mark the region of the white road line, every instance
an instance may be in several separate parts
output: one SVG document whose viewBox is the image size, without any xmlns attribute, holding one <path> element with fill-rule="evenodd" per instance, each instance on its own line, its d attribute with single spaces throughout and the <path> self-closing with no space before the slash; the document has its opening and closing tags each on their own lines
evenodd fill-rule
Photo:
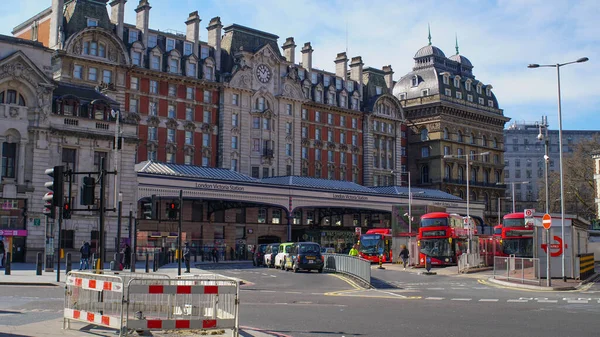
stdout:
<svg viewBox="0 0 600 337">
<path fill-rule="evenodd" d="M 450 300 L 454 301 L 470 301 L 473 299 L 469 298 L 454 298 Z"/>
<path fill-rule="evenodd" d="M 555 300 L 540 299 L 536 301 L 539 303 L 556 303 L 559 301 Z"/>
<path fill-rule="evenodd" d="M 287 294 L 301 294 L 301 292 L 284 292 Z"/>
<path fill-rule="evenodd" d="M 453 287 L 449 289 L 456 290 L 464 290 L 467 288 L 461 287 Z"/>
<path fill-rule="evenodd" d="M 311 295 L 322 295 L 322 293 L 311 293 Z"/>
<path fill-rule="evenodd" d="M 259 292 L 274 293 L 277 291 L 263 290 L 259 290 Z"/>
<path fill-rule="evenodd" d="M 445 298 L 441 297 L 428 297 L 424 299 L 428 300 L 442 300 Z"/>
<path fill-rule="evenodd" d="M 406 296 L 394 293 L 383 291 L 378 291 L 378 292 L 389 295 L 398 297 L 402 298 L 406 298 Z"/>
<path fill-rule="evenodd" d="M 567 300 L 567 303 L 570 304 L 588 304 L 588 300 Z"/>
<path fill-rule="evenodd" d="M 444 288 L 426 288 L 426 290 L 444 290 Z"/>
<path fill-rule="evenodd" d="M 497 302 L 500 300 L 498 299 L 480 299 L 479 302 Z"/>
<path fill-rule="evenodd" d="M 530 300 L 522 299 L 510 299 L 508 300 L 507 301 L 507 302 L 520 303 L 526 303 Z"/>
</svg>

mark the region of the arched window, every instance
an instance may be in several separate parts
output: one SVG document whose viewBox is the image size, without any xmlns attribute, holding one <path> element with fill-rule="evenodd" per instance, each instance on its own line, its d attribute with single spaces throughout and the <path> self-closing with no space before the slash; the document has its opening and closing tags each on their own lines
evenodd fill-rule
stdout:
<svg viewBox="0 0 600 337">
<path fill-rule="evenodd" d="M 470 138 L 470 142 L 471 144 L 475 144 L 476 140 L 475 139 L 475 135 L 472 133 L 471 132 Z"/>
<path fill-rule="evenodd" d="M 464 194 L 464 193 L 461 189 L 459 192 L 459 196 L 461 199 L 465 199 Z"/>
<path fill-rule="evenodd" d="M 457 141 L 459 142 L 463 142 L 463 135 L 461 131 L 459 130 L 457 133 Z"/>
<path fill-rule="evenodd" d="M 425 141 L 429 140 L 428 134 L 428 130 L 425 128 L 423 128 L 420 133 L 421 141 Z"/>
<path fill-rule="evenodd" d="M 475 168 L 471 168 L 470 173 L 470 177 L 469 177 L 471 182 L 477 182 L 477 170 Z"/>
<path fill-rule="evenodd" d="M 421 183 L 429 183 L 429 169 L 428 165 L 424 165 L 421 169 Z"/>
<path fill-rule="evenodd" d="M 478 201 L 477 200 L 477 195 L 475 191 L 471 191 L 470 194 L 470 202 Z"/>
<path fill-rule="evenodd" d="M 22 106 L 26 106 L 24 97 L 19 93 L 15 90 L 8 89 L 10 90 L 2 91 L 0 93 L 0 104 L 16 104 Z"/>
<path fill-rule="evenodd" d="M 488 170 L 484 170 L 483 175 L 483 182 L 487 184 L 488 182 L 489 184 L 489 174 Z"/>
<path fill-rule="evenodd" d="M 484 192 L 483 195 L 484 200 L 485 210 L 490 210 L 489 197 L 488 193 L 486 192 Z"/>
<path fill-rule="evenodd" d="M 443 139 L 448 140 L 449 138 L 449 132 L 448 128 L 444 128 L 443 133 Z"/>
<path fill-rule="evenodd" d="M 452 179 L 451 174 L 451 167 L 450 165 L 446 165 L 445 168 L 445 178 L 449 180 Z"/>
<path fill-rule="evenodd" d="M 459 166 L 458 171 L 458 179 L 460 183 L 464 182 L 464 168 L 461 166 Z"/>
<path fill-rule="evenodd" d="M 494 138 L 493 141 L 493 148 L 497 148 L 496 149 L 498 148 L 498 143 L 497 138 Z"/>
<path fill-rule="evenodd" d="M 501 181 L 501 172 L 499 171 L 495 171 L 495 181 L 496 183 L 500 183 Z"/>
<path fill-rule="evenodd" d="M 412 79 L 412 86 L 415 87 L 419 85 L 419 80 L 417 75 L 414 75 Z"/>
<path fill-rule="evenodd" d="M 267 109 L 268 108 L 268 104 L 265 99 L 264 97 L 258 97 L 256 101 L 256 110 L 263 111 Z"/>
<path fill-rule="evenodd" d="M 483 135 L 482 138 L 482 146 L 487 147 L 488 143 L 487 145 L 487 139 L 485 135 Z"/>
</svg>

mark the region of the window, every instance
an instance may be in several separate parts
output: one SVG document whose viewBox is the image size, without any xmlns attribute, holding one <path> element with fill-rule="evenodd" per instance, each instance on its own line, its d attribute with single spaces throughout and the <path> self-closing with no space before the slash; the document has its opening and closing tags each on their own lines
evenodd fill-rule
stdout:
<svg viewBox="0 0 600 337">
<path fill-rule="evenodd" d="M 231 101 L 232 105 L 233 105 L 237 106 L 238 104 L 239 95 L 237 94 L 232 94 L 231 99 L 232 97 Z"/>
<path fill-rule="evenodd" d="M 130 44 L 138 40 L 138 32 L 130 29 L 129 32 L 129 39 L 128 41 Z"/>
<path fill-rule="evenodd" d="M 451 96 L 452 94 L 452 93 L 451 89 L 446 88 L 445 91 L 445 95 L 447 96 Z"/>
<path fill-rule="evenodd" d="M 148 160 L 153 161 L 157 161 L 157 153 L 158 152 L 154 151 L 149 150 L 147 153 L 147 156 Z"/>
<path fill-rule="evenodd" d="M 443 77 L 443 84 L 448 85 L 449 83 L 449 76 L 445 75 Z"/>
<path fill-rule="evenodd" d="M 418 76 L 416 75 L 414 75 L 411 82 L 412 86 L 414 87 L 418 86 L 419 82 Z"/>
<path fill-rule="evenodd" d="M 169 84 L 168 89 L 168 96 L 172 96 L 172 97 L 176 96 L 176 87 L 177 89 L 176 85 L 172 84 Z"/>
<path fill-rule="evenodd" d="M 340 132 L 339 143 L 341 144 L 345 144 L 346 142 L 346 136 L 345 132 L 341 131 L 343 132 Z"/>
<path fill-rule="evenodd" d="M 194 88 L 192 87 L 186 87 L 186 99 L 191 100 L 195 99 L 194 98 Z"/>
<path fill-rule="evenodd" d="M 488 100 L 488 106 L 490 107 L 494 107 L 494 103 L 493 100 Z"/>
<path fill-rule="evenodd" d="M 480 97 L 478 100 L 478 101 L 480 105 L 484 105 L 485 101 L 483 100 L 485 99 Z"/>
<path fill-rule="evenodd" d="M 429 147 L 427 146 L 423 146 L 421 149 L 421 157 L 424 158 L 429 157 Z"/>
<path fill-rule="evenodd" d="M 353 97 L 352 100 L 352 109 L 354 110 L 358 110 L 359 108 L 359 102 L 358 98 Z"/>
<path fill-rule="evenodd" d="M 169 163 L 174 163 L 175 161 L 175 157 L 174 153 L 169 152 L 167 153 L 166 154 L 166 162 Z"/>
<path fill-rule="evenodd" d="M 456 98 L 458 99 L 462 99 L 462 93 L 457 91 L 456 94 Z"/>
<path fill-rule="evenodd" d="M 186 110 L 185 117 L 187 121 L 192 121 L 194 120 L 193 115 L 193 109 L 190 107 L 186 107 Z"/>
<path fill-rule="evenodd" d="M 342 127 L 346 127 L 346 117 L 344 116 L 340 116 L 340 124 L 338 124 Z"/>
<path fill-rule="evenodd" d="M 265 178 L 269 177 L 269 168 L 265 167 L 263 169 L 263 178 Z"/>
<path fill-rule="evenodd" d="M 322 160 L 322 151 L 319 149 L 315 149 L 315 160 L 319 161 Z"/>
<path fill-rule="evenodd" d="M 356 134 L 353 134 L 352 137 L 352 145 L 354 146 L 358 146 L 357 144 L 357 140 L 358 138 Z"/>
<path fill-rule="evenodd" d="M 77 169 L 76 162 L 76 153 L 77 155 L 76 149 L 63 148 L 62 151 L 62 164 L 66 166 L 71 169 L 75 170 Z"/>
<path fill-rule="evenodd" d="M 202 157 L 202 161 L 201 165 L 205 167 L 208 167 L 209 165 L 209 158 L 205 156 Z"/>
<path fill-rule="evenodd" d="M 191 155 L 186 154 L 185 156 L 184 154 L 184 164 L 187 165 L 192 165 L 193 160 Z"/>
<path fill-rule="evenodd" d="M 464 182 L 464 168 L 461 166 L 459 166 L 458 171 L 458 179 L 460 183 Z"/>
<path fill-rule="evenodd" d="M 131 61 L 134 65 L 138 66 L 142 65 L 142 53 L 135 51 L 131 53 Z"/>
<path fill-rule="evenodd" d="M 301 154 L 302 158 L 304 159 L 308 159 L 308 149 L 306 147 L 302 147 Z"/>
<path fill-rule="evenodd" d="M 134 90 L 138 90 L 139 88 L 139 79 L 136 77 L 131 77 L 130 80 L 130 89 Z"/>
<path fill-rule="evenodd" d="M 292 123 L 290 122 L 286 122 L 286 133 L 287 135 L 291 135 L 292 133 Z"/>
<path fill-rule="evenodd" d="M 457 151 L 457 155 L 461 156 L 464 155 L 464 150 L 462 148 L 458 148 Z"/>
<path fill-rule="evenodd" d="M 333 114 L 329 113 L 328 112 L 327 119 L 327 123 L 331 125 L 333 124 Z"/>
<path fill-rule="evenodd" d="M 446 165 L 445 168 L 445 176 L 444 174 L 445 179 L 451 179 L 451 167 L 448 165 Z"/>
<path fill-rule="evenodd" d="M 157 109 L 156 102 L 149 102 L 149 115 L 154 116 L 158 115 L 157 114 Z"/>
<path fill-rule="evenodd" d="M 352 164 L 354 165 L 358 165 L 358 155 L 356 154 L 352 154 Z"/>
<path fill-rule="evenodd" d="M 103 70 L 103 82 L 109 84 L 107 83 L 112 83 L 112 71 L 108 70 Z"/>
<path fill-rule="evenodd" d="M 494 154 L 494 164 L 498 164 L 500 163 L 499 156 L 498 154 Z"/>
<path fill-rule="evenodd" d="M 256 108 L 256 109 L 260 111 L 264 111 L 265 109 L 265 101 L 264 97 L 260 97 L 257 99 Z"/>
<path fill-rule="evenodd" d="M 308 110 L 306 109 L 302 109 L 301 116 L 302 119 L 304 120 L 308 119 Z"/>
<path fill-rule="evenodd" d="M 429 95 L 429 89 L 423 89 L 425 90 L 421 90 L 421 96 L 424 97 Z"/>
<path fill-rule="evenodd" d="M 469 155 L 470 159 L 471 160 L 475 160 L 475 151 L 473 150 L 471 150 Z"/>
<path fill-rule="evenodd" d="M 292 105 L 290 104 L 286 104 L 286 111 L 287 115 L 290 115 L 291 117 L 292 113 Z"/>
<path fill-rule="evenodd" d="M 253 117 L 253 128 L 255 129 L 259 129 L 260 127 L 260 117 Z"/>
<path fill-rule="evenodd" d="M 260 152 L 261 146 L 261 144 L 260 139 L 256 138 L 252 139 L 253 143 L 252 144 L 252 150 L 255 152 Z"/>
<path fill-rule="evenodd" d="M 328 142 L 332 142 L 334 141 L 333 136 L 333 129 L 332 131 L 331 129 L 327 131 L 327 140 Z"/>
<path fill-rule="evenodd" d="M 376 86 L 376 95 L 381 95 L 382 93 L 382 87 L 378 86 Z"/>
<path fill-rule="evenodd" d="M 426 128 L 423 128 L 420 133 L 421 141 L 425 141 L 429 140 L 428 131 Z"/>
<path fill-rule="evenodd" d="M 231 159 L 230 169 L 233 171 L 238 171 L 238 160 L 236 159 Z"/>
<path fill-rule="evenodd" d="M 332 151 L 328 151 L 328 162 L 333 163 L 334 161 L 334 152 Z"/>
<path fill-rule="evenodd" d="M 175 136 L 176 130 L 174 129 L 167 129 L 167 141 L 170 142 L 175 142 Z"/>
<path fill-rule="evenodd" d="M 353 129 L 357 129 L 357 120 L 356 118 L 352 118 L 352 127 Z"/>
<path fill-rule="evenodd" d="M 322 97 L 323 93 L 322 90 L 316 90 L 315 99 L 316 102 L 321 103 L 322 101 Z"/>
<path fill-rule="evenodd" d="M 73 77 L 77 79 L 82 79 L 82 75 L 83 67 L 80 65 L 76 65 L 74 66 Z"/>
<path fill-rule="evenodd" d="M 421 183 L 429 183 L 429 169 L 428 165 L 424 165 L 421 169 Z"/>
<path fill-rule="evenodd" d="M 451 155 L 451 151 L 449 146 L 444 146 L 444 155 Z"/>
<path fill-rule="evenodd" d="M 470 139 L 470 144 L 474 144 L 472 145 L 476 144 L 476 139 L 474 134 L 472 133 L 471 132 Z"/>
<path fill-rule="evenodd" d="M 188 42 L 184 42 L 184 54 L 185 56 L 193 54 L 192 53 L 192 44 Z"/>
<path fill-rule="evenodd" d="M 175 107 L 174 105 L 168 105 L 168 118 L 176 118 L 176 114 Z"/>
<path fill-rule="evenodd" d="M 335 105 L 336 101 L 335 103 L 335 93 L 333 93 L 329 92 L 328 95 L 328 104 L 333 105 Z"/>
<path fill-rule="evenodd" d="M 210 124 L 211 122 L 211 112 L 209 111 L 204 111 L 203 114 L 203 123 L 205 123 Z"/>
<path fill-rule="evenodd" d="M 239 118 L 238 114 L 232 114 L 231 116 L 231 120 L 232 126 L 238 126 L 239 122 Z"/>
<path fill-rule="evenodd" d="M 315 131 L 315 139 L 317 140 L 321 140 L 321 130 L 322 129 L 318 128 Z"/>
<path fill-rule="evenodd" d="M 157 36 L 155 35 L 148 35 L 148 48 L 154 48 L 157 44 Z"/>
<path fill-rule="evenodd" d="M 203 147 L 209 147 L 210 145 L 210 135 L 208 134 L 203 134 L 202 137 L 203 135 L 203 139 L 202 141 Z"/>
<path fill-rule="evenodd" d="M 340 163 L 342 164 L 346 164 L 346 153 L 344 152 L 340 152 Z"/>
<path fill-rule="evenodd" d="M 129 110 L 131 112 L 137 113 L 138 111 L 138 100 L 136 99 L 130 99 Z"/>
<path fill-rule="evenodd" d="M 197 64 L 188 62 L 187 65 L 187 76 L 191 77 L 195 77 L 197 73 L 196 70 L 196 65 Z"/>
<path fill-rule="evenodd" d="M 88 80 L 92 81 L 96 81 L 97 79 L 97 69 L 95 68 L 88 68 Z"/>
<path fill-rule="evenodd" d="M 286 155 L 288 156 L 292 156 L 292 144 L 286 144 Z"/>
<path fill-rule="evenodd" d="M 454 87 L 459 88 L 460 86 L 460 78 L 456 77 L 454 79 Z"/>
<path fill-rule="evenodd" d="M 515 167 L 520 167 L 520 159 L 516 158 L 518 159 L 515 159 Z"/>
<path fill-rule="evenodd" d="M 212 99 L 211 91 L 207 90 L 204 90 L 203 95 L 203 102 L 206 103 L 211 103 Z"/>
<path fill-rule="evenodd" d="M 175 49 L 175 40 L 171 38 L 167 38 L 166 41 L 166 52 L 170 52 L 171 50 Z"/>
<path fill-rule="evenodd" d="M 302 127 L 301 130 L 301 137 L 303 138 L 307 138 L 308 136 L 308 128 L 306 127 Z"/>
<path fill-rule="evenodd" d="M 16 147 L 17 143 L 10 143 L 4 142 L 2 145 L 2 178 L 15 178 L 15 174 L 16 152 L 17 148 Z"/>
<path fill-rule="evenodd" d="M 270 130 L 270 119 L 266 118 L 263 118 L 262 120 L 263 130 Z"/>
<path fill-rule="evenodd" d="M 315 120 L 316 122 L 320 122 L 320 113 L 319 111 L 315 111 Z"/>
<path fill-rule="evenodd" d="M 160 56 L 155 55 L 151 55 L 151 69 L 155 70 L 159 70 L 161 69 L 160 64 Z"/>
<path fill-rule="evenodd" d="M 157 139 L 157 128 L 155 127 L 149 127 L 148 130 L 148 140 L 151 141 L 156 141 Z"/>
<path fill-rule="evenodd" d="M 94 27 L 98 26 L 98 20 L 93 18 L 87 18 L 87 27 Z"/>
<path fill-rule="evenodd" d="M 169 72 L 174 73 L 178 73 L 178 60 L 171 58 L 169 60 Z"/>
<path fill-rule="evenodd" d="M 209 48 L 205 46 L 202 46 L 201 49 L 201 59 L 207 59 L 205 58 L 209 57 Z"/>
<path fill-rule="evenodd" d="M 238 137 L 236 136 L 232 136 L 231 139 L 231 148 L 233 149 L 237 149 L 238 147 Z"/>
<path fill-rule="evenodd" d="M 486 87 L 486 96 L 491 97 L 491 89 L 488 85 L 488 87 Z"/>
<path fill-rule="evenodd" d="M 464 141 L 463 139 L 463 135 L 461 131 L 459 130 L 457 134 L 457 140 L 458 142 L 462 142 Z"/>
<path fill-rule="evenodd" d="M 467 95 L 467 99 L 469 102 L 473 102 L 473 96 L 470 94 Z"/>
</svg>

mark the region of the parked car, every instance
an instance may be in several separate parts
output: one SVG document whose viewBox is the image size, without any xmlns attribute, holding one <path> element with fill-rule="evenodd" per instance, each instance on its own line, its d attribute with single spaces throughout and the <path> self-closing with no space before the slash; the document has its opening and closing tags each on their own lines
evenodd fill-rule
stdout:
<svg viewBox="0 0 600 337">
<path fill-rule="evenodd" d="M 321 247 L 321 254 L 335 254 L 335 249 L 331 247 Z"/>
<path fill-rule="evenodd" d="M 289 255 L 285 262 L 284 267 L 286 271 L 292 269 L 295 273 L 302 269 L 305 270 L 316 270 L 320 273 L 323 273 L 324 259 L 321 253 L 321 248 L 319 244 L 312 242 L 301 242 L 299 243 L 294 243 L 291 248 Z"/>
<path fill-rule="evenodd" d="M 282 243 L 280 244 L 279 245 L 278 252 L 275 258 L 275 262 L 274 264 L 275 268 L 279 268 L 283 270 L 284 268 L 285 262 L 289 255 L 293 243 Z"/>
<path fill-rule="evenodd" d="M 278 253 L 279 245 L 278 243 L 273 243 L 275 244 L 271 244 L 267 245 L 264 255 L 264 265 L 269 268 L 271 268 L 275 266 L 275 257 Z"/>
<path fill-rule="evenodd" d="M 260 266 L 265 263 L 264 262 L 264 256 L 266 249 L 268 245 L 266 244 L 260 244 L 255 248 L 253 256 L 253 266 Z"/>
</svg>

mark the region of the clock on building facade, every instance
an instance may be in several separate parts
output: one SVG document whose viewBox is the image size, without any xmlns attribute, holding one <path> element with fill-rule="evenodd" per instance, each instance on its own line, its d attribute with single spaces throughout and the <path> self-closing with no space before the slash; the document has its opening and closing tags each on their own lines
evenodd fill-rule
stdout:
<svg viewBox="0 0 600 337">
<path fill-rule="evenodd" d="M 266 83 L 270 81 L 271 77 L 271 71 L 269 67 L 263 64 L 260 64 L 256 69 L 256 75 L 259 81 L 263 83 Z"/>
</svg>

